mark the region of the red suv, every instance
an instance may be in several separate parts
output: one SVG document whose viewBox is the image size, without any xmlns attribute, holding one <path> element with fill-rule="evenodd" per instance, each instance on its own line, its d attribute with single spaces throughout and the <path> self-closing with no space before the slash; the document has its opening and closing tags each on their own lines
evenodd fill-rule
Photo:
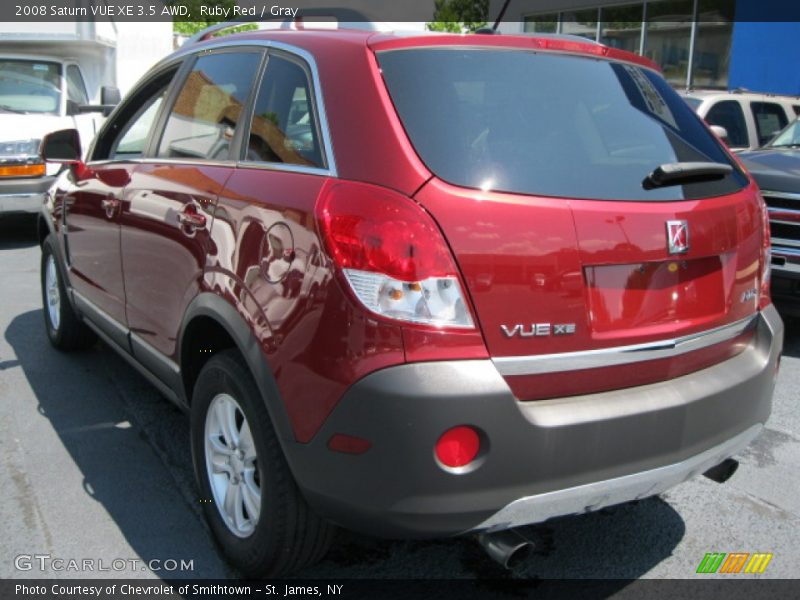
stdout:
<svg viewBox="0 0 800 600">
<path fill-rule="evenodd" d="M 486 35 L 405 35 L 310 28 L 237 34 L 189 45 L 154 67 L 109 118 L 83 160 L 75 131 L 58 132 L 44 141 L 45 158 L 65 165 L 42 214 L 42 286 L 48 337 L 61 350 L 85 347 L 99 337 L 191 415 L 192 447 L 200 497 L 212 529 L 231 561 L 247 574 L 274 575 L 309 564 L 324 554 L 336 525 L 384 536 L 429 537 L 479 532 L 488 548 L 504 547 L 502 531 L 653 495 L 722 463 L 750 443 L 768 418 L 784 330 L 768 294 L 768 232 L 763 199 L 748 175 L 646 58 L 571 38 Z"/>
</svg>

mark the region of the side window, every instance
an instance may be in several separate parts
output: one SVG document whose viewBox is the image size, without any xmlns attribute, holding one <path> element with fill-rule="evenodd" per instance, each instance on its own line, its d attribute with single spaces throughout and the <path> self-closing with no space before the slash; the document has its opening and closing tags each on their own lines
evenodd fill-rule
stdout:
<svg viewBox="0 0 800 600">
<path fill-rule="evenodd" d="M 230 146 L 253 84 L 261 59 L 261 52 L 228 52 L 202 56 L 198 58 L 183 85 L 169 116 L 158 149 L 158 156 L 165 158 L 179 158 L 225 160 L 229 158 Z"/>
<path fill-rule="evenodd" d="M 785 127 L 788 123 L 786 115 L 782 107 L 778 104 L 766 102 L 752 102 L 751 106 L 757 129 L 759 147 L 765 145 L 774 135 Z"/>
<path fill-rule="evenodd" d="M 67 65 L 66 70 L 67 98 L 67 114 L 77 114 L 79 105 L 84 105 L 89 103 L 89 101 L 84 82 L 80 69 L 75 65 Z"/>
<path fill-rule="evenodd" d="M 123 160 L 141 157 L 145 152 L 148 139 L 162 104 L 167 94 L 167 90 L 178 69 L 177 65 L 160 73 L 139 87 L 127 97 L 114 117 L 106 123 L 98 135 L 92 154 L 91 160 Z"/>
<path fill-rule="evenodd" d="M 263 162 L 279 163 L 324 168 L 310 81 L 307 71 L 297 62 L 275 55 L 271 55 L 256 101 L 244 160 Z"/>
<path fill-rule="evenodd" d="M 796 116 L 800 116 L 800 105 L 793 105 L 793 109 Z"/>
<path fill-rule="evenodd" d="M 708 112 L 705 120 L 710 124 L 723 127 L 727 130 L 729 146 L 733 148 L 749 146 L 748 139 L 747 128 L 743 111 L 738 101 L 727 100 L 716 103 Z"/>
<path fill-rule="evenodd" d="M 126 127 L 115 143 L 111 155 L 112 159 L 119 160 L 142 157 L 148 136 L 166 94 L 166 88 L 162 88 L 154 97 L 150 98 L 134 118 Z"/>
</svg>

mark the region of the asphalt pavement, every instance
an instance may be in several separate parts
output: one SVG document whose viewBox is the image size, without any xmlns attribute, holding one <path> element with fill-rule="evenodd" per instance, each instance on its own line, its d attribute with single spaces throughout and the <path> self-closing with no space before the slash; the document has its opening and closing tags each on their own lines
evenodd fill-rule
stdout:
<svg viewBox="0 0 800 600">
<path fill-rule="evenodd" d="M 202 518 L 191 468 L 187 418 L 108 348 L 100 344 L 85 353 L 63 354 L 49 346 L 43 325 L 39 279 L 40 252 L 31 221 L 0 219 L 0 577 L 235 577 L 219 553 Z M 731 481 L 721 485 L 701 477 L 657 497 L 581 516 L 563 518 L 521 530 L 537 544 L 535 554 L 515 572 L 506 572 L 490 560 L 472 539 L 421 541 L 383 541 L 344 532 L 325 560 L 297 576 L 327 578 L 691 578 L 706 552 L 768 552 L 774 555 L 764 574 L 749 577 L 795 578 L 800 560 L 800 409 L 800 326 L 790 322 L 771 418 L 761 437 L 740 457 L 741 466 Z M 93 561 L 94 572 L 70 570 L 69 559 Z M 181 560 L 191 568 L 180 570 Z"/>
</svg>

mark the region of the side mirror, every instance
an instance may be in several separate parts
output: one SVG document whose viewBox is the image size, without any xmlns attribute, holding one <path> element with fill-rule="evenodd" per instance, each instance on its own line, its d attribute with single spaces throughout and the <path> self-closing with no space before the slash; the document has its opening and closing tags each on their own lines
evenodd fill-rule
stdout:
<svg viewBox="0 0 800 600">
<path fill-rule="evenodd" d="M 120 103 L 121 99 L 121 95 L 119 89 L 113 86 L 101 86 L 101 104 L 105 106 L 115 106 Z"/>
<path fill-rule="evenodd" d="M 121 100 L 121 95 L 118 88 L 111 86 L 103 86 L 101 89 L 101 104 L 97 105 L 87 104 L 77 106 L 76 114 L 80 113 L 101 112 L 106 117 L 110 115 L 114 108 L 118 105 Z"/>
<path fill-rule="evenodd" d="M 724 141 L 727 141 L 728 136 L 728 132 L 724 127 L 717 125 L 710 125 L 711 131 L 719 138 Z"/>
<path fill-rule="evenodd" d="M 80 137 L 78 131 L 74 129 L 65 129 L 48 134 L 44 137 L 41 148 L 41 155 L 45 161 L 54 163 L 73 164 L 77 164 L 81 162 L 81 150 Z"/>
</svg>

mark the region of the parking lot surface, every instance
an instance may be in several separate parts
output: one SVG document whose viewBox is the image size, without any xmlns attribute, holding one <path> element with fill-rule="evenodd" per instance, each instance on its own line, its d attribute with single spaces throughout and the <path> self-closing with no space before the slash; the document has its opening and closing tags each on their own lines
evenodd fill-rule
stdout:
<svg viewBox="0 0 800 600">
<path fill-rule="evenodd" d="M 237 576 L 222 560 L 204 523 L 191 470 L 187 418 L 102 343 L 84 353 L 62 354 L 49 346 L 42 321 L 39 276 L 40 251 L 31 221 L 0 220 L 0 516 L 0 577 L 191 577 L 224 578 Z M 723 486 L 702 477 L 686 483 L 659 497 L 580 516 L 559 519 L 521 530 L 536 543 L 536 554 L 513 574 L 492 562 L 472 539 L 424 541 L 383 541 L 343 532 L 325 560 L 297 576 L 328 578 L 691 578 L 707 552 L 768 552 L 774 555 L 764 574 L 750 577 L 793 578 L 800 563 L 800 547 L 796 544 L 800 519 L 800 326 L 790 323 L 771 419 L 760 437 L 741 457 L 739 472 Z M 66 559 L 93 559 L 107 567 L 117 558 L 129 562 L 125 569 L 88 572 L 46 569 L 17 558 L 37 554 Z M 169 560 L 192 561 L 190 570 L 165 572 Z M 131 558 L 150 563 L 161 571 L 130 565 Z"/>
</svg>

